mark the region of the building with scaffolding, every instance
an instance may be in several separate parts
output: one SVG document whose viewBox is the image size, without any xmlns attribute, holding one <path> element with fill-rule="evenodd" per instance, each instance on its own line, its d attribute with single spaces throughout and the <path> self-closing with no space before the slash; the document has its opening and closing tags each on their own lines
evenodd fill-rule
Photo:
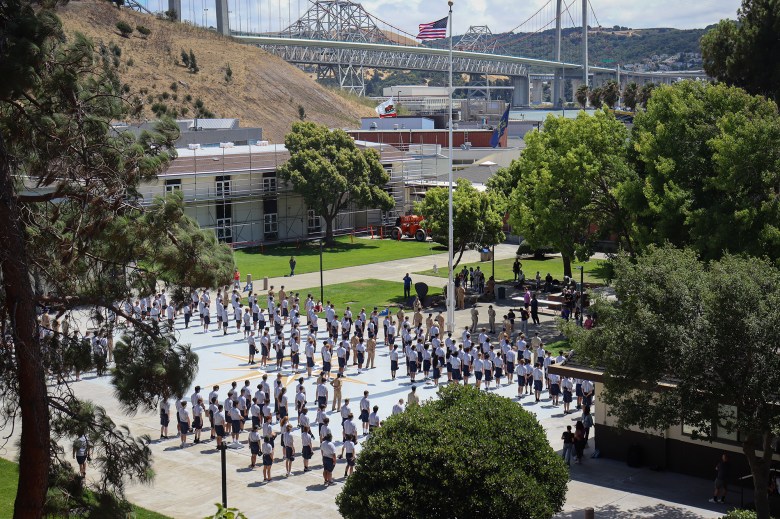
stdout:
<svg viewBox="0 0 780 519">
<path fill-rule="evenodd" d="M 283 145 L 272 145 L 257 141 L 242 145 L 224 141 L 217 146 L 190 145 L 176 149 L 178 156 L 158 178 L 139 187 L 143 205 L 150 205 L 154 198 L 175 191 L 182 192 L 186 213 L 205 229 L 213 229 L 218 239 L 237 248 L 269 244 L 317 239 L 324 235 L 324 224 L 321 217 L 313 210 L 307 207 L 302 197 L 293 191 L 291 185 L 277 179 L 277 168 L 289 159 L 289 153 Z M 357 142 L 358 147 L 375 149 L 380 155 L 380 162 L 391 177 L 386 188 L 396 201 L 396 208 L 390 211 L 382 211 L 374 208 L 351 205 L 339 214 L 334 222 L 334 231 L 337 235 L 364 231 L 393 223 L 404 206 L 403 175 L 405 162 L 414 161 L 392 146 L 368 142 Z"/>
</svg>

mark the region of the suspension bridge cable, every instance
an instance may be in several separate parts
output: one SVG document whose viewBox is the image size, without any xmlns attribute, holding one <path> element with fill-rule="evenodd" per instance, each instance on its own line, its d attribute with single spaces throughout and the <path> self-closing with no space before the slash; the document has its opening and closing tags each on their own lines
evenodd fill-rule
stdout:
<svg viewBox="0 0 780 519">
<path fill-rule="evenodd" d="M 599 26 L 600 28 L 601 25 L 597 17 L 594 9 L 592 3 L 588 0 L 588 3 L 591 9 L 591 13 L 592 13 L 598 27 Z"/>
</svg>

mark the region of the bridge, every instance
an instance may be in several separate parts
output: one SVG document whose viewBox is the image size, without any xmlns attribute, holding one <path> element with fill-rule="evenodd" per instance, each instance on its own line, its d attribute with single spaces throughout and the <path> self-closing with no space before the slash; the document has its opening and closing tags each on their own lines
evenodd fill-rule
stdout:
<svg viewBox="0 0 780 519">
<path fill-rule="evenodd" d="M 445 72 L 449 71 L 449 49 L 432 45 L 419 45 L 413 35 L 369 13 L 358 3 L 351 0 L 308 0 L 307 10 L 302 11 L 301 0 L 297 1 L 297 14 L 293 16 L 294 0 L 201 0 L 203 12 L 197 13 L 194 0 L 131 0 L 139 8 L 158 12 L 166 9 L 178 19 L 212 28 L 222 34 L 261 48 L 291 63 L 315 70 L 318 79 L 335 81 L 344 89 L 359 95 L 366 95 L 366 70 L 411 70 Z M 472 26 L 457 42 L 453 51 L 453 73 L 470 75 L 472 82 L 487 84 L 490 76 L 509 77 L 513 87 L 512 106 L 527 106 L 540 100 L 536 94 L 532 100 L 531 91 L 540 92 L 542 82 L 552 82 L 553 105 L 558 105 L 563 98 L 563 81 L 571 78 L 575 89 L 584 82 L 594 87 L 614 78 L 624 85 L 630 80 L 665 83 L 680 77 L 707 78 L 703 72 L 657 73 L 622 71 L 618 68 L 588 66 L 587 53 L 589 7 L 595 19 L 589 0 L 549 0 L 543 8 L 509 32 L 510 39 L 495 37 L 487 26 Z M 554 59 L 546 60 L 509 55 L 505 49 L 507 42 L 520 41 L 549 27 L 554 23 L 556 31 Z M 561 32 L 565 15 L 582 33 L 582 54 L 580 63 L 561 61 Z M 537 30 L 512 36 L 519 27 L 533 28 Z M 571 9 L 577 1 L 581 1 L 581 10 Z"/>
</svg>

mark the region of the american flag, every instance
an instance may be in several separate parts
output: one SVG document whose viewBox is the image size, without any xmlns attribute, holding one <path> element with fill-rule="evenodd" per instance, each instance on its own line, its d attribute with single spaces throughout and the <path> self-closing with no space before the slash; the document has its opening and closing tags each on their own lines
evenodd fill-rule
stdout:
<svg viewBox="0 0 780 519">
<path fill-rule="evenodd" d="M 421 24 L 419 24 L 419 34 L 417 35 L 417 39 L 422 40 L 430 40 L 446 38 L 446 33 L 448 20 L 447 16 L 437 21 Z"/>
</svg>

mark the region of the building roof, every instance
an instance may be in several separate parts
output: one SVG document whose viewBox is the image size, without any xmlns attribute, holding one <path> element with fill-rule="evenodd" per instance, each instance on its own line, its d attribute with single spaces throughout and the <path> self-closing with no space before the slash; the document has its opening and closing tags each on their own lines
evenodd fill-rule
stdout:
<svg viewBox="0 0 780 519">
<path fill-rule="evenodd" d="M 232 118 L 216 119 L 211 119 L 200 118 L 196 119 L 186 119 L 178 121 L 186 124 L 188 129 L 192 130 L 195 126 L 195 121 L 197 121 L 197 128 L 200 129 L 207 130 L 234 129 L 239 127 L 239 119 Z"/>
<path fill-rule="evenodd" d="M 273 172 L 282 164 L 289 160 L 290 155 L 284 145 L 260 145 L 252 144 L 239 146 L 225 147 L 176 148 L 178 157 L 172 161 L 167 169 L 158 176 L 165 177 L 176 176 L 174 177 L 208 174 L 212 175 L 222 173 L 228 175 L 249 172 Z M 380 153 L 380 161 L 384 164 L 396 162 L 408 159 L 402 152 L 393 146 L 368 142 L 356 141 L 357 147 L 374 149 Z"/>
</svg>

